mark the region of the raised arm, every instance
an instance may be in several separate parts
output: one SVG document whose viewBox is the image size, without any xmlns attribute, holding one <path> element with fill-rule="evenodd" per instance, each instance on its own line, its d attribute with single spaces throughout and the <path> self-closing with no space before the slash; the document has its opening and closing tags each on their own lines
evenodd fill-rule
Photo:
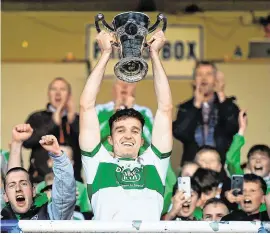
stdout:
<svg viewBox="0 0 270 234">
<path fill-rule="evenodd" d="M 31 124 L 18 124 L 20 125 L 16 125 L 12 130 L 12 137 L 10 153 L 8 164 L 8 170 L 15 167 L 22 167 L 21 160 L 21 155 L 23 142 L 30 138 L 33 132 L 33 130 L 30 125 Z"/>
<path fill-rule="evenodd" d="M 246 111 L 241 110 L 243 111 L 240 111 L 238 120 L 239 124 L 239 129 L 238 134 L 234 135 L 232 143 L 227 153 L 226 154 L 226 162 L 230 175 L 237 174 L 242 174 L 244 173 L 241 167 L 241 149 L 245 143 L 245 139 L 244 136 L 247 126 L 247 120 Z"/>
<path fill-rule="evenodd" d="M 163 32 L 159 31 L 153 35 L 149 42 L 150 44 L 150 55 L 152 63 L 153 72 L 154 80 L 154 84 L 158 107 L 155 117 L 152 134 L 152 144 L 162 153 L 169 153 L 172 149 L 172 101 L 171 92 L 169 84 L 168 79 L 162 66 L 159 56 L 159 51 L 163 46 L 166 40 Z"/>
<path fill-rule="evenodd" d="M 52 201 L 49 205 L 48 210 L 50 217 L 50 219 L 55 220 L 66 220 L 71 219 L 75 207 L 76 199 L 76 186 L 74 176 L 73 167 L 70 161 L 65 152 L 61 151 L 60 147 L 57 140 L 55 136 L 51 135 L 46 135 L 41 138 L 40 143 L 43 148 L 48 151 L 53 160 L 53 164 L 54 180 L 52 188 Z"/>
<path fill-rule="evenodd" d="M 101 30 L 97 37 L 97 41 L 101 50 L 101 57 L 99 61 L 93 70 L 88 79 L 81 95 L 80 102 L 80 128 L 79 141 L 81 150 L 88 152 L 92 152 L 96 146 L 100 143 L 100 130 L 99 123 L 97 115 L 95 108 L 97 94 L 98 94 L 107 64 L 110 58 L 112 50 L 111 42 L 113 41 L 113 37 L 109 34 Z"/>
</svg>

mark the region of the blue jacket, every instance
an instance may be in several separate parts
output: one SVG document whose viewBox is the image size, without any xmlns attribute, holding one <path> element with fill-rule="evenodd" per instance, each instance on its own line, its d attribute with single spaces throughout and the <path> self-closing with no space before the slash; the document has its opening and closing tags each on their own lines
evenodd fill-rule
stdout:
<svg viewBox="0 0 270 234">
<path fill-rule="evenodd" d="M 53 154 L 49 154 L 52 158 L 54 162 L 53 165 L 53 171 L 55 176 L 52 188 L 52 201 L 48 205 L 48 212 L 50 220 L 66 220 L 71 219 L 75 207 L 76 199 L 76 183 L 75 181 L 73 167 L 69 159 L 64 152 L 63 155 L 59 157 L 60 156 L 54 156 Z"/>
</svg>

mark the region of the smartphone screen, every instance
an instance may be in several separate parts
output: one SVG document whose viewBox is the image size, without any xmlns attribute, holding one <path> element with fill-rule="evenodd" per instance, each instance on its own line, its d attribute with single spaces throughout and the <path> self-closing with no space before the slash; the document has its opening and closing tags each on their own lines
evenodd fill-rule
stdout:
<svg viewBox="0 0 270 234">
<path fill-rule="evenodd" d="M 178 177 L 178 189 L 184 192 L 186 198 L 192 197 L 191 196 L 191 182 L 190 177 Z"/>
<path fill-rule="evenodd" d="M 236 196 L 243 194 L 243 175 L 232 175 L 231 186 L 232 191 L 233 189 L 233 195 Z"/>
</svg>

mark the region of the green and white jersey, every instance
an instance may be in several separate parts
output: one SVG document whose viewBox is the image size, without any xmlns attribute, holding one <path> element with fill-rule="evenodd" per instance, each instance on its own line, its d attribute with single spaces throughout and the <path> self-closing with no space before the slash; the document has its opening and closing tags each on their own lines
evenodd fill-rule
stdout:
<svg viewBox="0 0 270 234">
<path fill-rule="evenodd" d="M 100 127 L 101 137 L 101 141 L 104 146 L 107 150 L 112 152 L 113 150 L 112 146 L 109 144 L 107 139 L 110 134 L 109 119 L 114 113 L 115 112 L 114 108 L 115 104 L 112 100 L 111 102 L 96 105 L 96 111 L 98 116 Z M 147 149 L 151 142 L 151 136 L 153 124 L 153 115 L 150 109 L 146 107 L 135 104 L 133 108 L 138 111 L 143 115 L 145 122 L 145 126 L 144 124 L 143 131 L 144 145 L 140 148 L 140 153 L 142 153 Z"/>
<path fill-rule="evenodd" d="M 122 158 L 114 158 L 106 149 L 101 143 L 91 152 L 82 151 L 82 162 L 85 173 L 89 198 L 91 202 L 94 214 L 94 219 L 108 221 L 112 220 L 119 221 L 146 220 L 144 221 L 159 221 L 163 207 L 163 198 L 166 176 L 169 163 L 169 157 L 171 153 L 161 154 L 154 145 L 149 146 L 147 150 L 136 159 Z"/>
</svg>

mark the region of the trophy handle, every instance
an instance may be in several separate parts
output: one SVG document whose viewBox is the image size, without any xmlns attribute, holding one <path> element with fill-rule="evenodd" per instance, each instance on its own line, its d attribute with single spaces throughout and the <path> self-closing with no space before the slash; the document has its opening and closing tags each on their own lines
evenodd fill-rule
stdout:
<svg viewBox="0 0 270 234">
<path fill-rule="evenodd" d="M 163 25 L 162 30 L 164 33 L 167 27 L 167 19 L 165 15 L 161 13 L 159 14 L 158 14 L 156 23 L 152 26 L 149 28 L 148 33 L 152 33 L 158 26 L 161 20 L 162 22 L 163 20 Z"/>
<path fill-rule="evenodd" d="M 101 21 L 104 26 L 111 32 L 115 32 L 115 31 L 105 20 L 105 18 L 103 14 L 102 13 L 98 13 L 95 17 L 95 26 L 98 33 L 102 32 L 101 31 L 99 24 L 99 21 Z M 111 44 L 114 46 L 119 47 L 119 44 L 115 42 Z"/>
<path fill-rule="evenodd" d="M 98 13 L 95 17 L 95 23 L 96 29 L 98 33 L 101 32 L 100 26 L 99 25 L 99 21 L 103 22 L 102 23 L 109 31 L 114 32 L 114 30 L 105 20 L 105 18 L 103 14 L 102 13 Z"/>
<path fill-rule="evenodd" d="M 165 15 L 161 13 L 159 15 L 158 13 L 157 20 L 154 25 L 153 25 L 148 29 L 148 33 L 152 33 L 158 26 L 161 20 L 162 22 L 163 20 L 163 25 L 162 30 L 164 33 L 167 27 L 167 19 Z M 150 46 L 146 43 L 144 43 L 144 47 L 148 47 Z"/>
</svg>

